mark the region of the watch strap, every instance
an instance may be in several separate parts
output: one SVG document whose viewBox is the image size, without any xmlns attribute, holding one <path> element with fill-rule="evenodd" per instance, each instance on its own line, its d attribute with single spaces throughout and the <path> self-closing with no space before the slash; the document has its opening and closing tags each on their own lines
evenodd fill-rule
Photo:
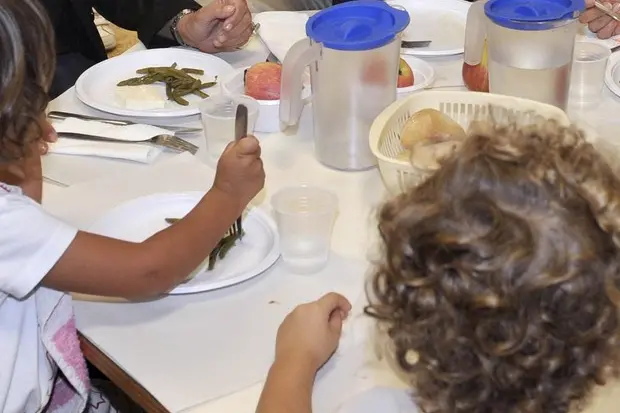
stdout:
<svg viewBox="0 0 620 413">
<path fill-rule="evenodd" d="M 195 10 L 189 9 L 185 9 L 181 11 L 174 17 L 170 26 L 170 30 L 173 37 L 178 44 L 184 47 L 192 47 L 185 42 L 180 34 L 178 29 L 178 25 L 181 19 L 186 16 L 190 14 L 195 12 Z"/>
</svg>

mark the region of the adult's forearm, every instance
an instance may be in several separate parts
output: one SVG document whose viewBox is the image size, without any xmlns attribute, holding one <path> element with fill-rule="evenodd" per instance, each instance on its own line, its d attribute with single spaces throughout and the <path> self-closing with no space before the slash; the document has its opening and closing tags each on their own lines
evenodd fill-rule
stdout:
<svg viewBox="0 0 620 413">
<path fill-rule="evenodd" d="M 262 393 L 259 402 L 256 413 L 312 413 L 312 407 L 311 405 L 313 385 L 315 377 L 315 370 L 303 360 L 299 361 L 285 360 L 277 361 L 272 365 L 270 370 Z"/>
</svg>

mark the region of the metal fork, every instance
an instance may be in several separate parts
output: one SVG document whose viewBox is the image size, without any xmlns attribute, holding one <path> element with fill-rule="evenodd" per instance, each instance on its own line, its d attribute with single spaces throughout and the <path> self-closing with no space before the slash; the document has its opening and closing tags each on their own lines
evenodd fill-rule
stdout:
<svg viewBox="0 0 620 413">
<path fill-rule="evenodd" d="M 58 137 L 81 140 L 100 141 L 122 143 L 150 143 L 155 145 L 165 147 L 180 152 L 189 152 L 194 156 L 198 149 L 197 146 L 176 136 L 166 134 L 158 135 L 146 140 L 140 141 L 129 141 L 93 135 L 69 132 L 59 132 Z"/>
</svg>

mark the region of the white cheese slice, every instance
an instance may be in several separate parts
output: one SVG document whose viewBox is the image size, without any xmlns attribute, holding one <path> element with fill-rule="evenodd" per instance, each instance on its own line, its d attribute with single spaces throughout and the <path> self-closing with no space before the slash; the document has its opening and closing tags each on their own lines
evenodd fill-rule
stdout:
<svg viewBox="0 0 620 413">
<path fill-rule="evenodd" d="M 140 86 L 125 86 L 117 87 L 116 91 L 116 95 L 119 102 L 124 108 L 134 110 L 145 110 L 162 109 L 166 107 L 166 100 L 163 95 L 163 90 L 159 90 L 158 86 L 148 85 L 142 85 Z"/>
</svg>

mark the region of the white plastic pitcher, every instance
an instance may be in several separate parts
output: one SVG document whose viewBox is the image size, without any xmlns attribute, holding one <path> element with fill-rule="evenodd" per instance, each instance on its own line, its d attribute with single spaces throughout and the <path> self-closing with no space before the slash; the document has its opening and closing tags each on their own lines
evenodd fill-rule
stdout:
<svg viewBox="0 0 620 413">
<path fill-rule="evenodd" d="M 363 170 L 376 166 L 376 160 L 369 148 L 368 139 L 370 127 L 376 116 L 396 99 L 400 46 L 400 34 L 409 23 L 409 13 L 393 8 L 382 1 L 366 0 L 349 2 L 323 10 L 310 18 L 305 26 L 308 38 L 300 40 L 289 51 L 284 59 L 281 84 L 280 119 L 283 128 L 297 124 L 303 107 L 301 96 L 303 71 L 309 66 L 311 78 L 315 152 L 317 159 L 327 166 L 341 170 Z"/>
<path fill-rule="evenodd" d="M 580 11 L 586 8 L 583 0 L 489 0 L 475 2 L 470 8 L 467 19 L 464 60 L 467 65 L 475 66 L 481 63 L 483 45 L 486 39 L 488 50 L 488 63 L 489 91 L 493 93 L 514 96 L 551 104 L 562 109 L 566 109 L 570 83 L 570 75 L 575 39 L 579 25 L 577 18 Z"/>
</svg>

